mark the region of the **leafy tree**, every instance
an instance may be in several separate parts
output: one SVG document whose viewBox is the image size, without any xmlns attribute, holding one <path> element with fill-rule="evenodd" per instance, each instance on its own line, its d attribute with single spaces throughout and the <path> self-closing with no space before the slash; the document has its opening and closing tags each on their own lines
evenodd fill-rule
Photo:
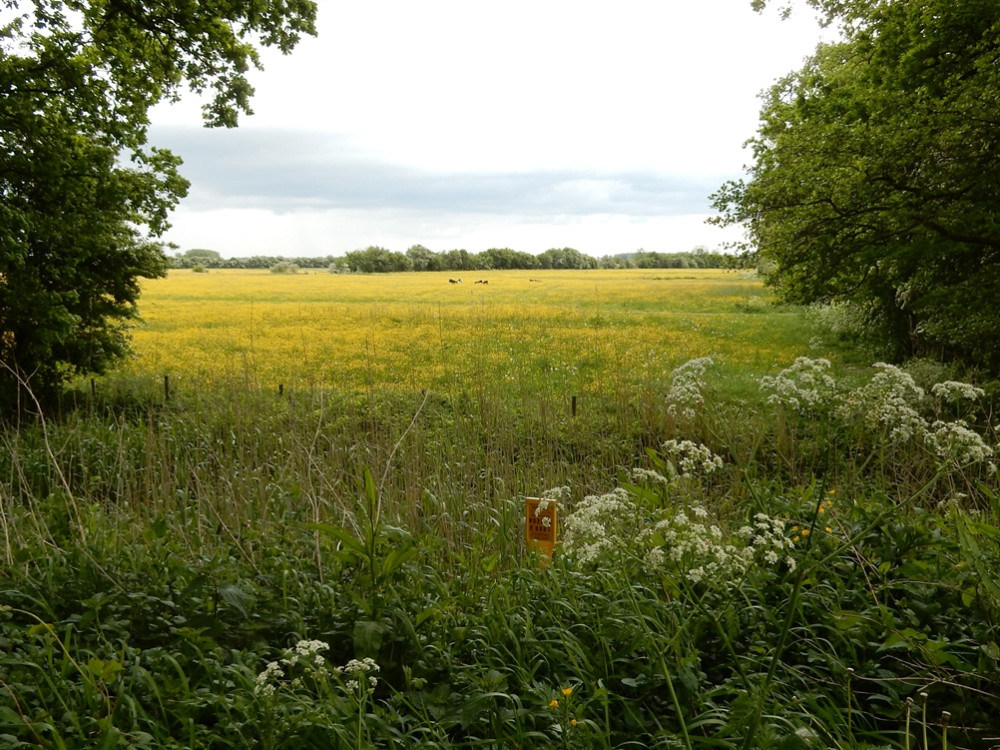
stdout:
<svg viewBox="0 0 1000 750">
<path fill-rule="evenodd" d="M 414 245 L 407 249 L 406 255 L 410 260 L 414 271 L 433 271 L 442 270 L 442 262 L 440 257 L 432 251 L 420 244 Z"/>
<path fill-rule="evenodd" d="M 347 252 L 345 256 L 349 267 L 353 272 L 370 273 L 382 273 L 408 271 L 412 269 L 412 261 L 407 255 L 376 246 L 370 246 L 364 250 Z"/>
<path fill-rule="evenodd" d="M 222 268 L 226 263 L 219 252 L 207 249 L 190 249 L 182 254 L 178 254 L 174 259 L 174 266 L 181 268 L 192 268 L 196 266 L 201 266 L 204 268 Z"/>
<path fill-rule="evenodd" d="M 573 248 L 553 248 L 545 251 L 538 256 L 540 268 L 553 269 L 589 269 L 599 267 L 596 259 L 590 257 Z"/>
<path fill-rule="evenodd" d="M 530 269 L 539 268 L 540 264 L 537 257 L 529 253 L 513 250 L 509 248 L 490 248 L 478 254 L 483 269 Z"/>
<path fill-rule="evenodd" d="M 454 249 L 445 252 L 441 255 L 442 261 L 442 270 L 456 271 L 461 270 L 477 270 L 481 269 L 481 264 L 477 254 L 470 254 L 466 249 Z"/>
<path fill-rule="evenodd" d="M 769 281 L 784 300 L 803 303 L 841 299 L 853 303 L 865 313 L 868 329 L 890 345 L 898 358 L 921 353 L 943 354 L 1000 370 L 1000 170 L 1000 119 L 996 115 L 1000 92 L 1000 5 L 993 0 L 899 0 L 889 3 L 872 0 L 815 0 L 812 4 L 842 25 L 842 40 L 821 46 L 805 66 L 777 83 L 765 98 L 758 135 L 752 141 L 754 160 L 745 179 L 725 184 L 713 197 L 723 224 L 742 223 Z"/>
<path fill-rule="evenodd" d="M 157 102 L 177 97 L 183 86 L 214 93 L 204 110 L 207 125 L 234 126 L 240 112 L 249 112 L 250 87 L 245 72 L 259 64 L 257 45 L 291 51 L 302 33 L 314 33 L 315 5 L 312 0 L 234 1 L 223 4 L 165 0 L 152 6 L 137 0 L 95 0 L 71 4 L 57 0 L 6 0 L 0 35 L 0 408 L 14 407 L 22 393 L 18 382 L 27 382 L 42 399 L 55 393 L 63 380 L 74 372 L 101 372 L 127 350 L 127 325 L 135 317 L 140 278 L 162 275 L 168 263 L 157 238 L 166 230 L 168 214 L 189 186 L 179 173 L 180 158 L 147 144 L 148 109 Z"/>
</svg>

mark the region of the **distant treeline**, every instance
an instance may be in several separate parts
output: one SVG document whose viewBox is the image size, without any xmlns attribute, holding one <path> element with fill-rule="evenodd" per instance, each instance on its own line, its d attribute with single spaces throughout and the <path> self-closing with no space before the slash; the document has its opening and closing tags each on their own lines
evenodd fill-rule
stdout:
<svg viewBox="0 0 1000 750">
<path fill-rule="evenodd" d="M 193 249 L 174 255 L 171 259 L 174 267 L 204 270 L 219 268 L 242 269 L 267 269 L 288 273 L 303 269 L 321 269 L 344 273 L 374 273 L 420 271 L 464 271 L 514 269 L 531 270 L 544 269 L 653 268 L 731 268 L 739 265 L 740 258 L 700 247 L 688 252 L 666 253 L 641 251 L 595 258 L 571 248 L 553 248 L 536 255 L 507 248 L 494 248 L 473 254 L 463 249 L 435 252 L 421 245 L 414 245 L 404 253 L 376 246 L 349 252 L 342 256 L 303 257 L 255 256 L 240 258 L 223 258 L 218 252 L 205 249 Z"/>
</svg>

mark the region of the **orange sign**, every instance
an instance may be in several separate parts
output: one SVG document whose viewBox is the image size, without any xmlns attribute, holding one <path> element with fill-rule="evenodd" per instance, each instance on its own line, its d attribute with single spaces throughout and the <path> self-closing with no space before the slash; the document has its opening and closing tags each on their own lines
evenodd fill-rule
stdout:
<svg viewBox="0 0 1000 750">
<path fill-rule="evenodd" d="M 548 557 L 552 557 L 557 537 L 557 509 L 555 501 L 538 498 L 526 498 L 526 537 L 529 547 Z"/>
</svg>

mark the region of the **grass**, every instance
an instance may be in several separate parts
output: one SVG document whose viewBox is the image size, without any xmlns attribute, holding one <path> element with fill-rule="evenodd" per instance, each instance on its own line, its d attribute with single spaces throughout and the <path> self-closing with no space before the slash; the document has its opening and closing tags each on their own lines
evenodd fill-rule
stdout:
<svg viewBox="0 0 1000 750">
<path fill-rule="evenodd" d="M 1000 489 L 988 450 L 997 443 L 987 393 L 959 399 L 932 395 L 931 384 L 954 379 L 948 369 L 921 361 L 905 370 L 849 366 L 858 354 L 821 341 L 805 315 L 763 307 L 755 280 L 730 274 L 490 274 L 488 290 L 425 273 L 374 278 L 216 273 L 172 275 L 147 289 L 131 369 L 79 390 L 76 410 L 1 433 L 0 747 L 306 748 L 990 748 L 1000 699 L 1000 586 Z M 350 360 L 350 324 L 313 342 L 314 313 L 332 307 L 363 323 L 375 346 L 364 366 L 335 378 L 328 359 Z M 559 504 L 560 542 L 553 560 L 540 559 L 524 541 L 525 497 L 543 495 Z M 420 331 L 422 317 L 439 321 L 435 346 L 414 335 L 410 348 L 385 344 L 393 330 Z M 289 366 L 315 362 L 316 377 L 286 378 Z M 253 333 L 252 357 L 222 347 Z M 167 402 L 155 380 L 166 371 L 178 385 Z M 311 331 L 288 345 L 306 359 L 291 359 L 281 345 L 295 329 Z M 833 355 L 833 364 L 795 358 L 807 351 Z M 517 356 L 500 357 L 501 339 Z"/>
<path fill-rule="evenodd" d="M 276 276 L 265 271 L 214 271 L 206 275 L 174 270 L 168 278 L 146 283 L 140 308 L 145 324 L 133 333 L 137 358 L 129 372 L 208 382 L 248 382 L 265 389 L 300 388 L 433 390 L 448 393 L 485 387 L 578 395 L 644 386 L 652 381 L 651 367 L 660 375 L 689 358 L 711 355 L 732 371 L 763 371 L 807 348 L 807 327 L 796 322 L 797 314 L 765 308 L 762 285 L 750 275 L 721 271 L 586 271 L 492 272 L 482 275 L 490 284 L 449 284 L 449 274 L 419 273 L 362 276 L 321 273 Z"/>
</svg>

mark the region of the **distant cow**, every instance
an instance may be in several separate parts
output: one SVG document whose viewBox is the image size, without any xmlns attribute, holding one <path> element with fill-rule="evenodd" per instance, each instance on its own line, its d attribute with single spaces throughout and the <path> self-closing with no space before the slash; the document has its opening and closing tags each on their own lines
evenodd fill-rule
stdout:
<svg viewBox="0 0 1000 750">
<path fill-rule="evenodd" d="M 461 278 L 455 279 L 449 278 L 449 283 L 455 284 L 459 283 L 463 283 Z"/>
<path fill-rule="evenodd" d="M 475 282 L 477 284 L 487 284 L 489 283 L 488 280 L 484 280 L 480 279 Z"/>
</svg>

